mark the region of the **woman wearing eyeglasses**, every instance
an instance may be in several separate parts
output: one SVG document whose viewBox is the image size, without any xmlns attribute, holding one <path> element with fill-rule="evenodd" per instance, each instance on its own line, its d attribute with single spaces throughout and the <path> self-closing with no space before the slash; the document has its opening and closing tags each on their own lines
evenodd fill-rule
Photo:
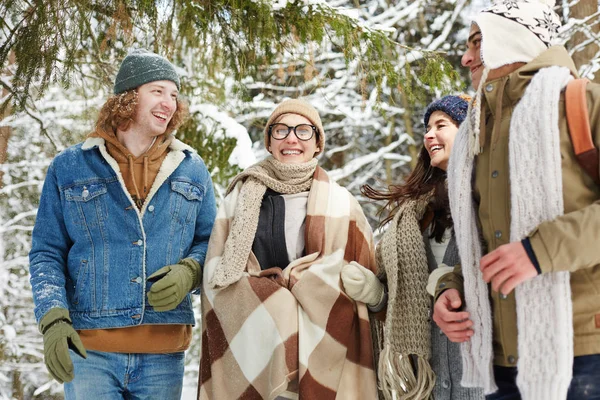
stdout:
<svg viewBox="0 0 600 400">
<path fill-rule="evenodd" d="M 244 398 L 269 399 L 377 399 L 377 393 L 368 312 L 365 304 L 353 302 L 341 289 L 340 274 L 343 267 L 351 263 L 357 263 L 371 270 L 375 268 L 372 231 L 358 203 L 348 191 L 331 181 L 314 157 L 323 151 L 325 140 L 324 130 L 317 110 L 303 100 L 285 100 L 273 111 L 265 128 L 265 146 L 272 155 L 247 169 L 233 179 L 218 213 L 210 241 L 203 274 L 202 307 L 203 325 L 198 398 L 222 400 Z"/>
</svg>

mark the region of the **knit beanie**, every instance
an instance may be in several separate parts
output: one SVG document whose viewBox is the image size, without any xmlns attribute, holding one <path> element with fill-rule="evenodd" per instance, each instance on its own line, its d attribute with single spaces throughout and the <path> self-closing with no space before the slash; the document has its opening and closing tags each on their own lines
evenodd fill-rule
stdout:
<svg viewBox="0 0 600 400">
<path fill-rule="evenodd" d="M 117 75 L 114 86 L 114 94 L 118 94 L 138 87 L 146 83 L 162 80 L 168 80 L 174 82 L 179 90 L 180 82 L 179 77 L 173 65 L 165 58 L 157 54 L 148 51 L 144 49 L 135 49 L 128 54 L 122 62 Z"/>
<path fill-rule="evenodd" d="M 275 108 L 268 120 L 264 132 L 264 138 L 265 148 L 269 149 L 270 140 L 269 131 L 269 126 L 273 124 L 281 116 L 285 114 L 295 114 L 300 115 L 306 118 L 317 128 L 318 138 L 317 146 L 320 150 L 315 153 L 315 156 L 324 150 L 325 140 L 324 132 L 322 123 L 317 110 L 306 101 L 299 99 L 290 99 L 282 102 Z"/>
<path fill-rule="evenodd" d="M 424 114 L 424 125 L 426 127 L 433 112 L 437 111 L 441 111 L 448 115 L 458 126 L 462 123 L 466 117 L 468 108 L 468 101 L 470 101 L 470 96 L 464 95 L 447 95 L 429 104 Z"/>
<path fill-rule="evenodd" d="M 561 25 L 558 15 L 553 10 L 555 0 L 501 0 L 477 14 L 472 20 L 480 28 L 482 39 L 480 52 L 483 64 L 486 68 L 493 69 L 513 63 L 520 62 L 528 63 L 534 59 L 551 45 Z"/>
</svg>

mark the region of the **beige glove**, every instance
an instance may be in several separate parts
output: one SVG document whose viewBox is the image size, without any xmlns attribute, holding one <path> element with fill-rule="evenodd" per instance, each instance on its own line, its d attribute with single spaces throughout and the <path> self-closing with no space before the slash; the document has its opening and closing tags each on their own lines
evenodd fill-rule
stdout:
<svg viewBox="0 0 600 400">
<path fill-rule="evenodd" d="M 379 305 L 383 299 L 385 291 L 384 286 L 379 280 L 373 272 L 362 266 L 354 261 L 344 266 L 341 271 L 341 277 L 346 294 L 354 300 L 361 302 L 373 307 Z"/>
</svg>

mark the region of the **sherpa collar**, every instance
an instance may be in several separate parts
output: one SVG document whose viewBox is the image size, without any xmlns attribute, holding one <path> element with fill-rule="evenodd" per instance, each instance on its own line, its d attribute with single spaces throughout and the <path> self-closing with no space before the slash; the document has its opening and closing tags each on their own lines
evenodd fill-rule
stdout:
<svg viewBox="0 0 600 400">
<path fill-rule="evenodd" d="M 82 143 L 82 150 L 86 151 L 92 149 L 96 147 L 105 147 L 105 140 L 101 138 L 97 137 L 89 137 Z M 187 151 L 197 153 L 195 149 L 188 145 L 175 138 L 169 146 L 169 149 L 175 151 Z"/>
</svg>

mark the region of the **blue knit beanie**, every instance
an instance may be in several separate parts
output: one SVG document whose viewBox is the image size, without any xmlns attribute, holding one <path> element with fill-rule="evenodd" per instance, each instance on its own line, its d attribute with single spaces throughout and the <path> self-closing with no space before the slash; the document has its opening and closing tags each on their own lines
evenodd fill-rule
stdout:
<svg viewBox="0 0 600 400">
<path fill-rule="evenodd" d="M 173 65 L 165 58 L 159 55 L 143 49 L 135 49 L 126 56 L 122 62 L 115 81 L 114 88 L 114 94 L 118 94 L 138 87 L 146 83 L 162 80 L 168 80 L 174 82 L 179 90 L 180 82 L 179 77 Z"/>
<path fill-rule="evenodd" d="M 432 113 L 436 111 L 441 111 L 448 115 L 459 125 L 463 122 L 466 117 L 468 108 L 468 102 L 470 101 L 470 97 L 465 95 L 448 95 L 430 103 L 424 114 L 424 125 L 427 126 Z"/>
</svg>

